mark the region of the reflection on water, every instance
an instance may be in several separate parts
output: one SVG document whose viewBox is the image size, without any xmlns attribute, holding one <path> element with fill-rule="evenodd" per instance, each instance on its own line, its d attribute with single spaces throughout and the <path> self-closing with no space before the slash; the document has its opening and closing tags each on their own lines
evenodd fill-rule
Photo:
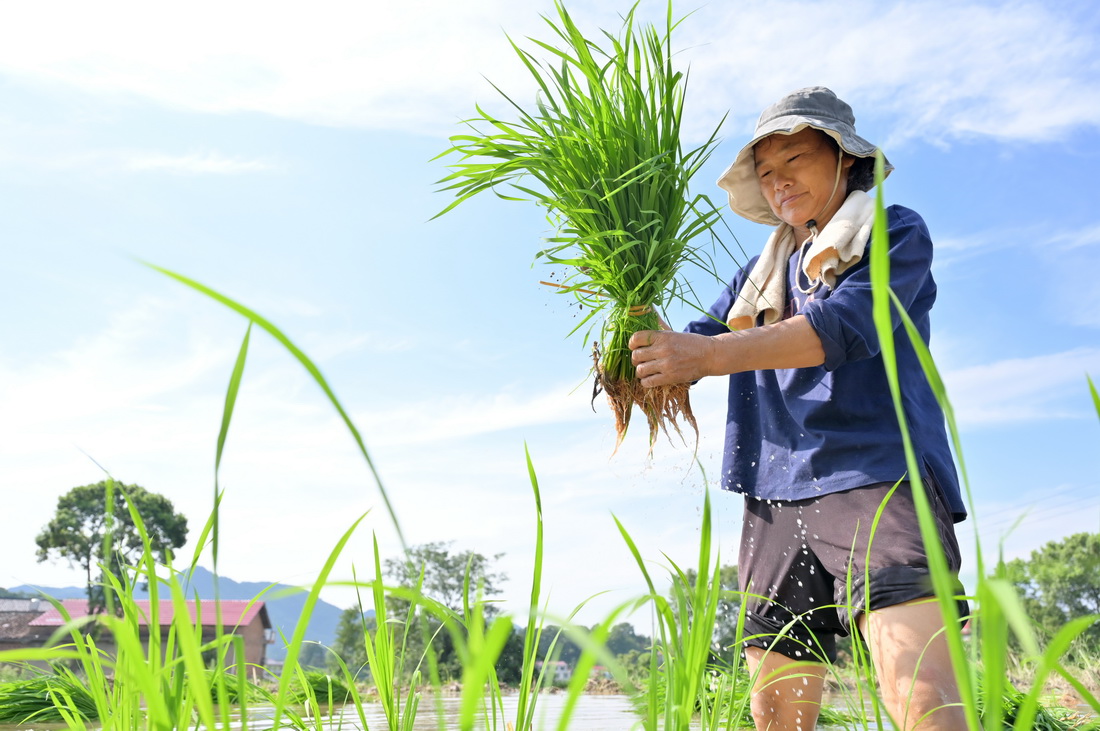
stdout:
<svg viewBox="0 0 1100 731">
<path fill-rule="evenodd" d="M 622 695 L 582 695 L 578 699 L 571 716 L 570 728 L 585 731 L 627 731 L 640 727 L 640 717 L 635 714 L 627 697 Z M 538 696 L 535 715 L 537 729 L 555 729 L 565 707 L 566 697 L 561 693 Z M 489 710 L 488 723 L 483 722 L 480 728 L 490 731 L 505 731 L 507 722 L 515 723 L 519 696 L 511 695 L 503 698 L 503 714 L 498 710 L 495 724 Z M 437 704 L 433 698 L 423 698 L 420 704 L 414 729 L 418 731 L 435 731 L 440 728 L 436 713 Z M 358 711 L 349 705 L 340 715 L 333 715 L 330 729 L 363 731 Z M 460 699 L 456 697 L 441 698 L 443 725 L 445 729 L 457 729 Z M 366 704 L 363 708 L 365 719 L 370 730 L 388 728 L 379 704 Z"/>
<path fill-rule="evenodd" d="M 635 713 L 627 695 L 581 695 L 570 716 L 569 728 L 573 731 L 634 731 L 642 728 L 641 717 Z M 538 696 L 535 717 L 535 728 L 541 731 L 552 731 L 556 729 L 567 700 L 564 694 Z M 518 695 L 505 696 L 503 714 L 498 711 L 495 721 L 491 715 L 476 728 L 486 731 L 506 731 L 508 722 L 515 723 Z M 436 702 L 426 697 L 421 702 L 414 728 L 418 731 L 436 731 L 440 728 L 436 714 Z M 363 731 L 358 711 L 349 705 L 341 714 L 332 716 L 330 730 Z M 441 698 L 442 708 L 443 728 L 451 731 L 458 728 L 460 699 L 456 697 Z M 369 731 L 388 728 L 380 706 L 376 704 L 366 704 L 363 709 Z M 871 717 L 864 728 L 874 731 L 878 728 Z M 843 727 L 819 726 L 820 731 L 839 730 Z M 701 727 L 694 722 L 690 728 L 697 730 Z M 887 722 L 883 731 L 893 729 Z"/>
<path fill-rule="evenodd" d="M 641 719 L 634 711 L 628 698 L 623 695 L 582 695 L 578 699 L 570 717 L 569 730 L 574 731 L 634 731 L 642 728 Z M 386 731 L 388 724 L 379 703 L 366 703 L 362 708 L 362 721 L 358 709 L 349 704 L 321 722 L 321 726 L 328 731 Z M 433 698 L 422 698 L 413 727 L 414 731 L 437 731 L 441 727 L 438 718 L 442 717 L 442 728 L 451 731 L 459 728 L 458 721 L 460 698 L 452 695 L 439 699 L 439 705 Z M 535 728 L 541 731 L 552 731 L 556 729 L 567 700 L 565 694 L 547 694 L 538 696 L 535 714 Z M 481 724 L 476 727 L 482 731 L 506 731 L 508 722 L 514 723 L 518 704 L 518 695 L 510 695 L 503 698 L 503 714 L 498 708 L 496 718 L 483 712 Z M 265 729 L 264 720 L 270 722 L 274 708 L 253 707 L 249 711 L 248 729 Z M 11 729 L 45 731 L 68 728 L 63 724 L 39 724 L 19 726 L 0 725 L 0 731 Z M 310 728 L 316 728 L 314 720 L 308 718 L 307 723 Z M 441 716 L 437 717 L 436 709 L 441 706 Z M 875 724 L 870 721 L 869 729 L 876 729 Z M 698 729 L 699 725 L 693 724 L 691 729 Z M 95 724 L 89 724 L 90 729 L 96 728 Z M 831 727 L 818 727 L 823 731 Z M 287 728 L 284 720 L 280 726 Z"/>
</svg>

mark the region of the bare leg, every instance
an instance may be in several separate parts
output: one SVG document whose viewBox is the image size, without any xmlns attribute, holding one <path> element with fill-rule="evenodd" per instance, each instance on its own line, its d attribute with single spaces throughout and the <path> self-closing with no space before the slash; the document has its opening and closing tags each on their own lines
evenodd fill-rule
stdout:
<svg viewBox="0 0 1100 731">
<path fill-rule="evenodd" d="M 959 731 L 967 728 L 946 641 L 943 635 L 944 622 L 939 607 L 934 599 L 920 599 L 914 601 L 877 610 L 860 616 L 859 627 L 870 648 L 884 702 L 899 728 L 908 731 Z"/>
<path fill-rule="evenodd" d="M 749 646 L 746 650 L 747 669 L 755 679 L 752 692 L 751 707 L 757 731 L 812 731 L 815 727 L 819 713 L 826 668 L 820 664 L 794 660 L 783 655 Z"/>
</svg>

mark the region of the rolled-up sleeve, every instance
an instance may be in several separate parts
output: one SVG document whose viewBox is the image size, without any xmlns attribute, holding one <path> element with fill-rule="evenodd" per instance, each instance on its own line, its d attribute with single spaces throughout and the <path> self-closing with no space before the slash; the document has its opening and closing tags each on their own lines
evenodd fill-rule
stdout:
<svg viewBox="0 0 1100 731">
<path fill-rule="evenodd" d="M 745 278 L 758 257 L 753 257 L 745 267 L 741 268 L 721 293 L 716 301 L 707 311 L 705 315 L 691 322 L 685 327 L 684 332 L 712 336 L 730 332 L 729 328 L 726 323 L 727 316 L 735 298 L 740 291 Z"/>
<path fill-rule="evenodd" d="M 825 353 L 825 369 L 831 371 L 845 364 L 878 355 L 880 348 L 873 317 L 873 296 L 870 275 L 870 244 L 866 257 L 838 278 L 835 288 L 824 292 L 805 304 L 803 312 L 819 336 Z M 891 288 L 927 341 L 927 316 L 935 299 L 936 287 L 931 275 L 932 243 L 927 227 L 918 213 L 899 206 L 891 206 L 887 211 Z M 900 320 L 894 312 L 894 328 L 898 327 Z"/>
</svg>

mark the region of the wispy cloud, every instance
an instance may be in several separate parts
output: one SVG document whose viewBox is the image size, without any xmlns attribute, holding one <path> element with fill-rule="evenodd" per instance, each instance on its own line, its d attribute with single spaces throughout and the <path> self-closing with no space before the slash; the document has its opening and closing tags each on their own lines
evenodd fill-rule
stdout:
<svg viewBox="0 0 1100 731">
<path fill-rule="evenodd" d="M 472 112 L 472 101 L 499 102 L 481 75 L 521 93 L 532 86 L 503 37 L 547 33 L 536 14 L 554 12 L 548 1 L 531 6 L 496 0 L 460 3 L 424 0 L 378 6 L 336 1 L 311 4 L 309 12 L 278 11 L 268 4 L 192 3 L 184 10 L 122 2 L 70 7 L 72 33 L 59 32 L 49 8 L 23 3 L 0 26 L 0 68 L 11 74 L 75 86 L 99 93 L 138 95 L 169 105 L 211 112 L 252 110 L 325 124 L 439 132 L 452 129 L 455 120 Z M 1044 140 L 1059 137 L 1075 127 L 1100 125 L 1100 86 L 1090 32 L 1082 32 L 1095 18 L 1036 2 L 989 3 L 936 0 L 921 3 L 795 2 L 780 10 L 763 0 L 749 0 L 734 7 L 717 2 L 701 7 L 681 28 L 682 59 L 691 65 L 691 123 L 700 135 L 730 109 L 732 128 L 749 127 L 761 107 L 791 88 L 826 81 L 859 109 L 876 109 L 879 139 L 892 146 L 915 136 L 942 142 L 976 136 L 1013 140 Z M 586 27 L 616 27 L 616 15 L 591 3 L 577 2 L 570 7 Z M 665 4 L 647 1 L 640 12 L 659 20 Z"/>
<path fill-rule="evenodd" d="M 1085 273 L 1079 286 L 1089 287 L 1091 264 L 1086 260 L 1100 244 L 1100 226 L 1092 225 L 1079 229 L 1048 230 L 1032 225 L 1006 228 L 988 228 L 978 231 L 937 237 L 935 243 L 936 252 L 935 265 L 937 271 L 954 269 L 975 259 L 990 254 L 1000 256 L 1008 250 L 1016 250 L 1033 259 L 1037 268 L 1044 269 L 1049 267 L 1052 281 L 1063 281 L 1077 271 Z M 1080 288 L 1064 285 L 1054 289 L 1071 290 L 1076 297 L 1080 294 Z"/>
<path fill-rule="evenodd" d="M 997 425 L 1080 417 L 1087 413 L 1081 408 L 1084 403 L 1082 396 L 1086 373 L 1100 373 L 1100 348 L 1083 347 L 1067 351 L 1026 358 L 1014 358 L 988 364 L 945 372 L 943 376 L 959 422 L 964 425 Z"/>
<path fill-rule="evenodd" d="M 1069 251 L 1100 246 L 1100 226 L 1094 225 L 1082 230 L 1064 231 L 1053 234 L 1042 243 L 1043 247 L 1050 247 L 1062 251 Z"/>
<path fill-rule="evenodd" d="M 274 164 L 261 160 L 249 160 L 225 156 L 212 152 L 185 155 L 149 154 L 136 154 L 128 157 L 124 163 L 126 169 L 136 172 L 158 172 L 189 175 L 236 175 L 270 171 L 278 168 Z"/>
<path fill-rule="evenodd" d="M 226 155 L 217 151 L 192 152 L 176 154 L 153 150 L 107 149 L 68 151 L 51 148 L 47 139 L 35 133 L 22 134 L 22 139 L 32 141 L 24 148 L 10 147 L 0 155 L 8 165 L 98 174 L 158 174 L 192 176 L 229 176 L 272 173 L 284 170 L 284 165 L 276 160 Z"/>
<path fill-rule="evenodd" d="M 975 136 L 1030 140 L 1055 138 L 1075 126 L 1100 124 L 1100 103 L 1094 95 L 1099 86 L 1090 35 L 1081 31 L 1081 20 L 1034 1 L 1005 4 L 966 2 L 880 3 L 863 0 L 847 3 L 797 2 L 784 6 L 782 23 L 777 20 L 775 5 L 753 1 L 708 17 L 705 24 L 688 24 L 693 38 L 711 42 L 699 53 L 693 69 L 694 79 L 735 109 L 741 120 L 788 89 L 825 81 L 860 110 L 875 110 L 887 136 L 881 143 L 891 147 L 913 136 L 942 141 Z"/>
</svg>

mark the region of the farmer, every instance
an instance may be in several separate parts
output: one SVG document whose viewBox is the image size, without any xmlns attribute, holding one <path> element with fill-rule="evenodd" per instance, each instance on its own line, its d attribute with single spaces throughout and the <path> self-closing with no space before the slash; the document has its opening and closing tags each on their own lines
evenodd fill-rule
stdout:
<svg viewBox="0 0 1100 731">
<path fill-rule="evenodd" d="M 827 661 L 836 659 L 836 636 L 849 634 L 853 625 L 868 643 L 886 706 L 900 729 L 958 729 L 966 728 L 918 524 L 901 435 L 874 326 L 868 255 L 874 205 L 866 191 L 872 186 L 875 146 L 856 134 L 851 107 L 822 86 L 789 93 L 761 114 L 753 137 L 718 181 L 736 214 L 775 227 L 762 252 L 739 271 L 706 316 L 690 324 L 684 332 L 642 331 L 629 341 L 638 376 L 645 387 L 691 382 L 706 376 L 730 376 L 722 487 L 746 495 L 738 573 L 747 604 L 745 653 L 755 679 L 751 709 L 758 729 L 811 731 L 817 719 Z M 897 366 L 908 429 L 950 569 L 957 574 L 961 558 L 952 525 L 966 516 L 940 410 L 904 329 L 897 327 Z M 925 223 L 916 212 L 896 205 L 887 209 L 891 287 L 926 342 L 936 286 L 930 273 L 933 246 Z M 899 479 L 873 531 L 876 512 Z"/>
</svg>

